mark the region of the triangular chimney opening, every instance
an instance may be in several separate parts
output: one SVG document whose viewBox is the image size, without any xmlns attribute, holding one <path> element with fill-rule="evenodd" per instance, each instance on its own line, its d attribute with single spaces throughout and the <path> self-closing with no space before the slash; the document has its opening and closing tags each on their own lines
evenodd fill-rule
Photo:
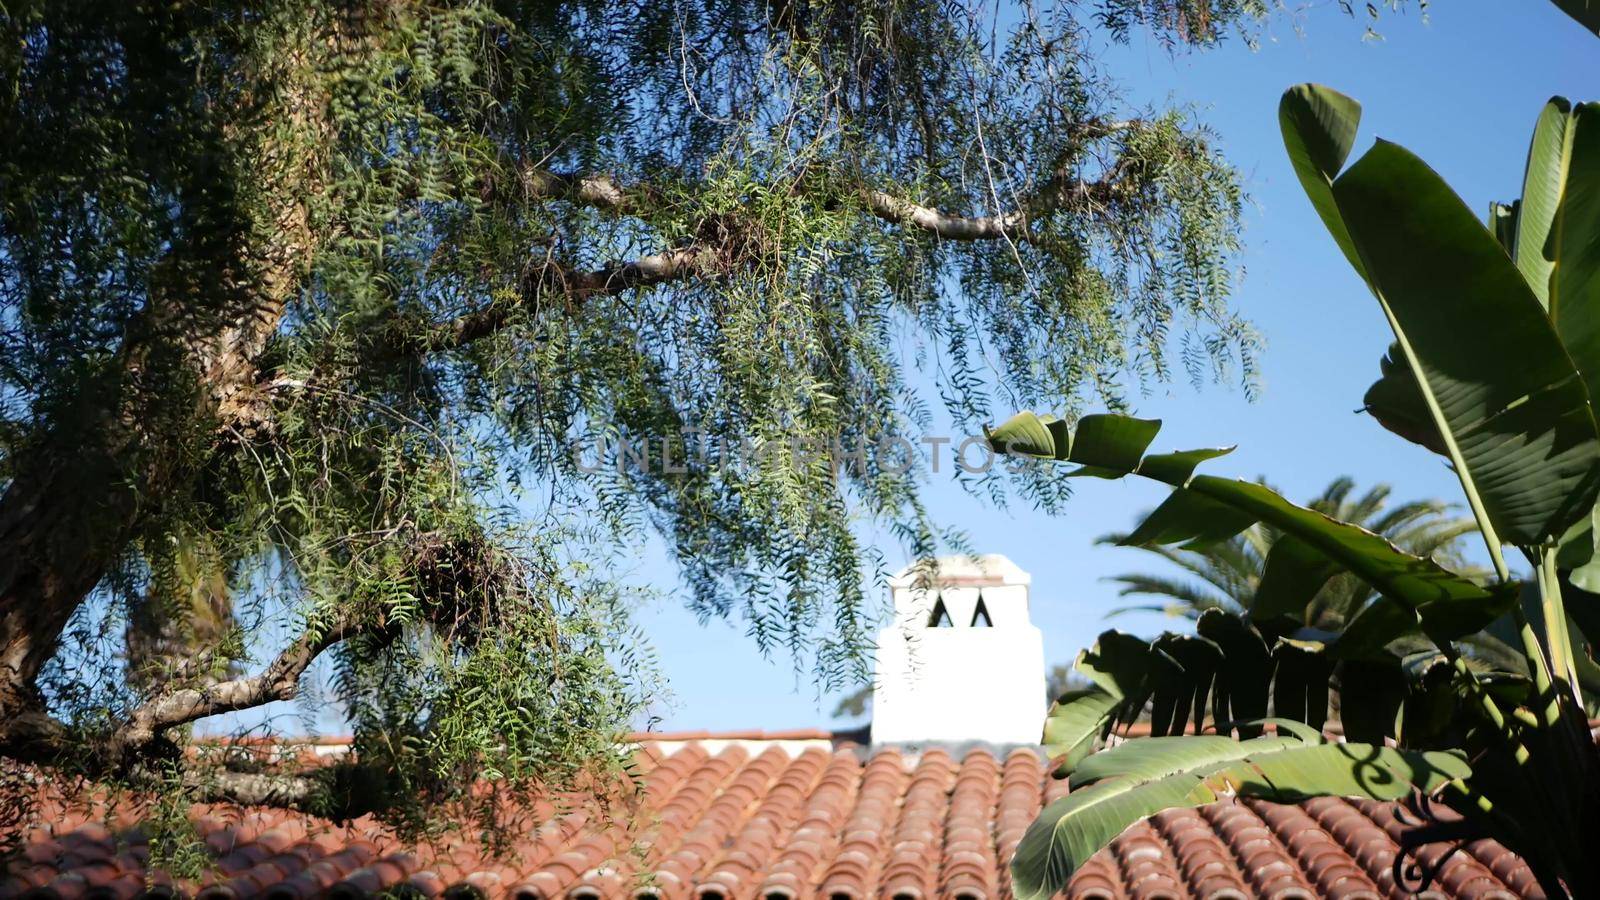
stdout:
<svg viewBox="0 0 1600 900">
<path fill-rule="evenodd" d="M 970 626 L 971 627 L 993 627 L 993 624 L 981 593 L 977 600 Z"/>
<path fill-rule="evenodd" d="M 928 628 L 953 628 L 953 622 L 941 597 L 937 598 L 928 622 Z"/>
</svg>

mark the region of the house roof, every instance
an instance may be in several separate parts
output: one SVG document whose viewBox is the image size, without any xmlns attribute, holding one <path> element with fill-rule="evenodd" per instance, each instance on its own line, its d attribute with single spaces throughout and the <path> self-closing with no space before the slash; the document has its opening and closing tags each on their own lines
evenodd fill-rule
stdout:
<svg viewBox="0 0 1600 900">
<path fill-rule="evenodd" d="M 643 735 L 638 756 L 645 786 L 636 804 L 621 818 L 588 807 L 544 805 L 504 858 L 487 855 L 467 830 L 427 846 L 407 847 L 382 825 L 367 818 L 343 825 L 276 810 L 213 806 L 191 810 L 215 869 L 197 883 L 179 883 L 147 869 L 149 846 L 137 824 L 76 803 L 46 803 L 21 852 L 0 872 L 0 896 L 133 898 L 153 884 L 159 894 L 222 898 L 358 897 L 380 893 L 529 900 L 937 900 L 1002 900 L 1011 896 L 1006 862 L 1043 804 L 1065 794 L 1067 783 L 1049 778 L 1039 753 L 1027 748 L 860 748 L 822 731 L 736 734 Z M 1413 895 L 1418 883 L 1396 884 L 1398 859 L 1401 879 L 1435 873 L 1423 897 L 1544 897 L 1523 861 L 1493 841 L 1428 845 L 1408 855 L 1400 847 L 1419 825 L 1407 811 L 1390 804 L 1321 798 L 1293 806 L 1230 800 L 1191 810 L 1168 810 L 1126 831 L 1075 874 L 1067 893 L 1074 898 L 1400 897 Z"/>
</svg>

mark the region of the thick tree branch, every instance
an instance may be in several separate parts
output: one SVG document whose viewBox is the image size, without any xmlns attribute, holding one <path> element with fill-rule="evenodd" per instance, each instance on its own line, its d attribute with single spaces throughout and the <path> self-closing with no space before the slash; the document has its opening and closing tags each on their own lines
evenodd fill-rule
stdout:
<svg viewBox="0 0 1600 900">
<path fill-rule="evenodd" d="M 868 209 L 879 218 L 892 223 L 914 227 L 945 239 L 965 241 L 1007 239 L 1026 241 L 1030 239 L 1029 216 L 1024 210 L 1014 210 L 996 215 L 976 216 L 955 215 L 908 201 L 878 190 L 867 190 L 862 193 Z"/>
<path fill-rule="evenodd" d="M 312 223 L 312 199 L 322 192 L 328 172 L 325 150 L 331 130 L 323 87 L 297 75 L 279 82 L 279 72 L 246 71 L 244 96 L 263 86 L 280 101 L 272 127 L 251 127 L 239 135 L 237 151 L 251 161 L 245 176 L 263 188 L 260 209 L 240 210 L 215 197 L 233 196 L 231 188 L 200 192 L 206 221 L 248 224 L 239 234 L 212 226 L 185 237 L 162 262 L 184 273 L 188 254 L 211 253 L 209 277 L 150 277 L 147 305 L 130 320 L 111 374 L 98 381 L 97 390 L 79 390 L 68 413 L 39 421 L 42 439 L 8 460 L 10 478 L 0 499 L 0 719 L 13 719 L 40 707 L 36 680 L 72 616 L 125 549 L 147 511 L 192 473 L 187 466 L 190 455 L 178 447 L 181 429 L 151 427 L 151 419 L 192 409 L 198 420 L 214 415 L 225 421 L 247 414 L 257 376 L 256 364 L 309 271 L 319 242 Z M 189 379 L 202 389 L 191 399 L 172 386 Z M 223 180 L 238 177 L 228 162 Z M 231 235 L 225 245 L 214 233 Z"/>
<path fill-rule="evenodd" d="M 183 782 L 190 796 L 200 802 L 224 802 L 247 806 L 267 806 L 323 812 L 315 802 L 327 792 L 325 782 L 313 775 L 205 770 L 183 772 Z"/>
<path fill-rule="evenodd" d="M 1006 239 L 1020 241 L 1031 240 L 1030 222 L 1072 203 L 1105 198 L 1111 186 L 1110 181 L 1086 181 L 1060 176 L 1049 180 L 1015 209 L 988 215 L 964 215 L 946 212 L 873 188 L 862 188 L 860 193 L 869 212 L 890 223 L 916 228 L 947 240 L 973 241 Z M 519 172 L 520 199 L 558 200 L 593 207 L 620 215 L 638 215 L 650 205 L 647 199 L 659 193 L 647 186 L 624 186 L 614 175 L 561 173 L 530 167 Z"/>
<path fill-rule="evenodd" d="M 634 215 L 642 208 L 641 196 L 649 196 L 649 190 L 626 189 L 616 177 L 608 174 L 579 175 L 558 173 L 535 167 L 528 167 L 520 170 L 517 186 L 523 199 L 549 199 L 562 200 L 601 209 L 620 215 Z M 492 183 L 488 193 L 494 193 Z"/>
<path fill-rule="evenodd" d="M 548 258 L 537 263 L 522 277 L 522 286 L 517 301 L 495 303 L 426 328 L 419 333 L 406 333 L 406 329 L 397 326 L 394 335 L 384 340 L 383 349 L 393 353 L 428 353 L 460 348 L 498 332 L 510 322 L 518 308 L 534 308 L 542 297 L 555 295 L 569 305 L 576 305 L 594 297 L 620 294 L 627 291 L 694 277 L 707 277 L 727 270 L 719 253 L 709 247 L 691 246 L 648 255 L 595 270 L 577 270 Z"/>
<path fill-rule="evenodd" d="M 134 710 L 112 738 L 113 757 L 134 754 L 156 742 L 168 729 L 221 713 L 256 707 L 275 701 L 292 699 L 297 692 L 300 678 L 321 653 L 338 643 L 359 633 L 368 633 L 375 630 L 346 618 L 323 629 L 309 628 L 287 647 L 259 674 L 199 687 L 183 688 L 156 696 Z"/>
<path fill-rule="evenodd" d="M 573 307 L 595 296 L 615 295 L 672 281 L 723 274 L 730 268 L 727 251 L 708 245 L 694 245 L 645 256 L 592 271 L 576 269 L 548 257 L 532 265 L 523 277 L 518 299 L 511 302 L 497 302 L 447 321 L 425 326 L 402 320 L 379 332 L 374 351 L 384 356 L 422 355 L 464 347 L 503 330 L 519 309 L 535 307 L 545 296 L 557 296 Z M 1069 207 L 1087 209 L 1107 203 L 1122 189 L 1115 171 L 1102 180 L 1086 181 L 1060 175 L 1049 180 L 1015 209 L 993 215 L 969 216 L 950 213 L 872 188 L 859 192 L 867 211 L 882 220 L 920 230 L 947 240 L 970 241 L 1001 240 L 1036 242 L 1032 224 L 1055 211 Z M 515 197 L 506 197 L 492 181 L 485 187 L 485 200 L 556 200 L 594 207 L 620 215 L 640 215 L 660 192 L 649 186 L 626 186 L 613 175 L 560 173 L 532 166 L 519 170 Z M 1120 121 L 1103 127 L 1115 131 L 1130 126 Z"/>
<path fill-rule="evenodd" d="M 1092 203 L 1105 203 L 1114 195 L 1118 184 L 1112 180 L 1086 181 L 1068 178 L 1057 178 L 1048 182 L 1037 192 L 1025 198 L 1017 208 L 993 215 L 971 216 L 953 214 L 906 200 L 878 190 L 867 190 L 862 193 L 868 210 L 879 218 L 892 223 L 916 228 L 947 240 L 972 241 L 1004 239 L 1021 242 L 1034 242 L 1033 223 L 1057 210 L 1070 207 L 1083 208 Z"/>
</svg>

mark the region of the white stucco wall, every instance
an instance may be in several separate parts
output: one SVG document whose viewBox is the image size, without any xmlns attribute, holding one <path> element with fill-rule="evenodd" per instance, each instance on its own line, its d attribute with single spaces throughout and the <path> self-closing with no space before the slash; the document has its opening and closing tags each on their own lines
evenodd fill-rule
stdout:
<svg viewBox="0 0 1600 900">
<path fill-rule="evenodd" d="M 895 619 L 878 633 L 871 739 L 876 743 L 984 741 L 1001 744 L 1030 744 L 1039 741 L 1045 710 L 1045 673 L 1042 634 L 1029 618 L 1030 577 L 1003 556 L 989 555 L 975 561 L 962 557 L 941 560 L 935 584 L 919 586 L 913 572 L 903 572 L 892 581 Z M 936 602 L 942 601 L 950 616 L 951 628 L 928 627 Z M 980 596 L 992 622 L 992 627 L 970 626 Z"/>
</svg>

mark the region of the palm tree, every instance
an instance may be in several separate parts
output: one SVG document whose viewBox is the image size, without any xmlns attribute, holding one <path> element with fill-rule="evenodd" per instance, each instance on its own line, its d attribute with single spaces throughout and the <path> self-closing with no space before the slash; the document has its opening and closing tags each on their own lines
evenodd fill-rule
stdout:
<svg viewBox="0 0 1600 900">
<path fill-rule="evenodd" d="M 1129 573 L 1110 578 L 1122 585 L 1119 596 L 1157 597 L 1163 601 L 1122 607 L 1107 613 L 1109 617 L 1131 612 L 1161 612 L 1174 617 L 1196 619 L 1206 610 L 1215 608 L 1241 614 L 1248 611 L 1276 533 L 1258 523 L 1234 538 L 1199 548 L 1155 545 L 1138 548 L 1165 558 L 1186 574 Z M 1413 501 L 1386 510 L 1392 488 L 1382 483 L 1353 498 L 1355 483 L 1350 477 L 1339 477 L 1307 505 L 1334 518 L 1357 524 L 1382 536 L 1409 553 L 1431 558 L 1460 572 L 1464 568 L 1459 539 L 1477 530 L 1473 519 L 1450 516 L 1451 505 L 1438 500 Z M 1337 627 L 1375 596 L 1370 587 L 1347 573 L 1331 579 L 1314 598 L 1307 622 L 1317 627 Z M 1107 534 L 1097 543 L 1118 544 L 1126 534 Z"/>
</svg>

